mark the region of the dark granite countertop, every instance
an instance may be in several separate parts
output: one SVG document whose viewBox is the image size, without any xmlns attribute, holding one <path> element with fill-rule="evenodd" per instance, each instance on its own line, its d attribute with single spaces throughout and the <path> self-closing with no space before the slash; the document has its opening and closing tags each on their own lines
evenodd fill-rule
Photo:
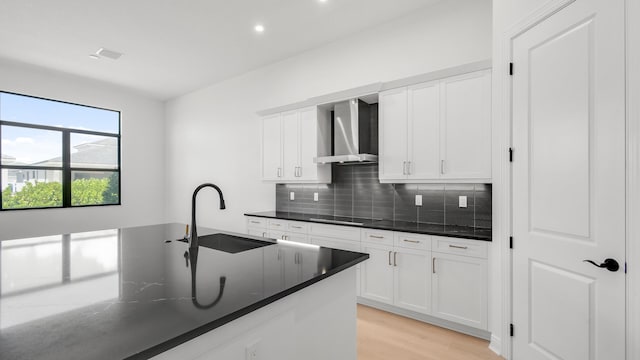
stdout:
<svg viewBox="0 0 640 360">
<path fill-rule="evenodd" d="M 332 223 L 336 225 L 351 226 L 394 231 L 423 234 L 472 239 L 486 241 L 492 241 L 492 236 L 491 229 L 441 224 L 430 224 L 414 222 L 408 222 L 378 219 L 355 218 L 301 213 L 272 211 L 267 211 L 263 212 L 247 213 L 244 215 L 259 217 L 279 219 L 332 224 L 324 220 L 335 221 L 341 223 Z"/>
<path fill-rule="evenodd" d="M 184 225 L 165 224 L 150 226 L 2 241 L 0 249 L 2 264 L 0 303 L 0 359 L 147 359 L 339 272 L 367 259 L 367 254 L 266 240 L 270 244 L 235 254 L 206 247 L 202 241 L 198 251 L 189 251 L 188 244 L 176 240 L 184 235 Z M 199 228 L 200 236 L 217 233 L 264 241 L 263 238 Z"/>
</svg>

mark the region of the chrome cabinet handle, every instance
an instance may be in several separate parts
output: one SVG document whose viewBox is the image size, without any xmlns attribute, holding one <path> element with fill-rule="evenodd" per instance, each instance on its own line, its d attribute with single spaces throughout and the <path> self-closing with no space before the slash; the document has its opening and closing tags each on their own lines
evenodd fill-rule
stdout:
<svg viewBox="0 0 640 360">
<path fill-rule="evenodd" d="M 280 226 L 282 225 L 278 223 L 274 223 L 272 225 L 276 226 Z"/>
<path fill-rule="evenodd" d="M 441 172 L 441 174 L 444 174 L 445 172 L 445 160 L 441 160 L 440 168 Z"/>
<path fill-rule="evenodd" d="M 411 166 L 412 162 L 410 161 L 408 161 L 407 164 L 407 175 L 411 175 Z"/>
<path fill-rule="evenodd" d="M 406 242 L 419 244 L 420 242 L 421 241 L 411 240 L 405 239 L 402 241 Z"/>
<path fill-rule="evenodd" d="M 406 175 L 406 161 L 403 161 L 403 175 Z"/>
<path fill-rule="evenodd" d="M 281 173 L 281 169 L 279 166 L 277 169 L 277 177 L 281 177 L 282 176 Z"/>
<path fill-rule="evenodd" d="M 298 229 L 302 229 L 302 227 L 298 226 L 292 226 L 292 228 Z"/>
<path fill-rule="evenodd" d="M 251 223 L 256 224 L 260 224 L 260 222 L 258 221 L 251 221 Z"/>
<path fill-rule="evenodd" d="M 388 254 L 388 265 L 391 266 L 392 264 L 391 259 L 391 255 L 392 251 L 389 251 Z"/>
<path fill-rule="evenodd" d="M 263 232 L 262 235 L 262 237 L 266 237 L 266 232 Z"/>
<path fill-rule="evenodd" d="M 393 261 L 393 266 L 396 267 L 397 265 L 397 252 L 394 252 Z"/>
<path fill-rule="evenodd" d="M 302 167 L 298 167 L 298 177 L 302 177 Z"/>
<path fill-rule="evenodd" d="M 433 257 L 432 260 L 432 273 L 435 274 L 436 274 L 436 267 L 435 265 L 436 261 L 436 257 Z"/>
<path fill-rule="evenodd" d="M 370 238 L 383 239 L 384 239 L 384 236 L 369 235 Z"/>
<path fill-rule="evenodd" d="M 468 247 L 466 246 L 461 246 L 451 245 L 450 243 L 449 247 L 451 248 L 464 249 L 468 249 Z"/>
</svg>

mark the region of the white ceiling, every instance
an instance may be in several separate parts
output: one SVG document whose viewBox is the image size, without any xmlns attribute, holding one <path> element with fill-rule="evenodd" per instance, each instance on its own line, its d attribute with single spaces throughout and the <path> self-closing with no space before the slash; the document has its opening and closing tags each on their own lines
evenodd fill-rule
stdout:
<svg viewBox="0 0 640 360">
<path fill-rule="evenodd" d="M 286 58 L 408 14 L 419 8 L 433 4 L 440 0 L 328 0 L 324 3 L 313 0 L 56 0 L 0 0 L 0 57 L 118 84 L 141 91 L 159 99 L 168 99 Z M 125 53 L 118 61 L 103 58 L 96 61 L 88 56 L 102 47 Z M 263 34 L 254 33 L 253 26 L 260 22 L 267 28 Z"/>
</svg>

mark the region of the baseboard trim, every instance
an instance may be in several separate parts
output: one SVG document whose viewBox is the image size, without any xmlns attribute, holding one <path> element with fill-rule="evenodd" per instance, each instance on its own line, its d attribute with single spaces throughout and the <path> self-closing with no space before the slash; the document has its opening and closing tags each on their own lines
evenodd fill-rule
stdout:
<svg viewBox="0 0 640 360">
<path fill-rule="evenodd" d="M 479 329 L 431 316 L 400 308 L 387 304 L 359 297 L 358 296 L 357 301 L 360 304 L 376 308 L 381 310 L 427 323 L 451 330 L 479 338 L 486 340 L 492 340 L 491 333 L 485 330 Z"/>
<path fill-rule="evenodd" d="M 501 354 L 502 344 L 501 339 L 492 334 L 491 337 L 489 347 L 490 351 L 491 350 L 498 355 L 503 355 Z"/>
</svg>

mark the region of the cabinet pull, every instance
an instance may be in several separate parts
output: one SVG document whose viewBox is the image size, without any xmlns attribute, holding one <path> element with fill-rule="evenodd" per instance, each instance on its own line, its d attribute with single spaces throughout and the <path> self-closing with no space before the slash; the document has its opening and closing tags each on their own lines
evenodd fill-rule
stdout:
<svg viewBox="0 0 640 360">
<path fill-rule="evenodd" d="M 407 175 L 411 175 L 411 163 L 413 162 L 409 161 L 407 163 Z"/>
<path fill-rule="evenodd" d="M 436 274 L 436 269 L 435 265 L 436 261 L 436 257 L 433 257 L 432 260 L 432 273 L 435 274 Z"/>
<path fill-rule="evenodd" d="M 451 245 L 450 243 L 449 247 L 451 248 L 464 249 L 468 249 L 468 247 L 467 246 L 463 246 Z"/>
<path fill-rule="evenodd" d="M 276 226 L 280 226 L 282 225 L 278 223 L 274 223 L 272 225 Z"/>
<path fill-rule="evenodd" d="M 298 177 L 302 177 L 302 167 L 298 167 Z"/>
<path fill-rule="evenodd" d="M 390 267 L 392 264 L 391 259 L 391 255 L 392 251 L 389 251 L 388 254 L 388 263 Z"/>
<path fill-rule="evenodd" d="M 406 161 L 403 161 L 403 175 L 406 175 Z"/>
<path fill-rule="evenodd" d="M 406 242 L 418 244 L 420 243 L 420 241 L 412 240 L 405 239 L 402 241 Z"/>
<path fill-rule="evenodd" d="M 298 229 L 302 229 L 302 227 L 298 226 L 292 226 L 292 228 Z"/>
<path fill-rule="evenodd" d="M 262 237 L 266 237 L 266 232 L 263 232 L 262 235 Z"/>
<path fill-rule="evenodd" d="M 277 177 L 281 177 L 282 176 L 281 173 L 281 169 L 279 166 L 277 169 Z"/>
<path fill-rule="evenodd" d="M 394 252 L 393 261 L 393 265 L 394 267 L 397 266 L 397 252 Z"/>
<path fill-rule="evenodd" d="M 383 239 L 384 239 L 384 236 L 370 235 L 369 236 L 370 238 Z"/>
<path fill-rule="evenodd" d="M 251 223 L 256 224 L 260 224 L 260 222 L 258 221 L 250 221 Z"/>
</svg>

